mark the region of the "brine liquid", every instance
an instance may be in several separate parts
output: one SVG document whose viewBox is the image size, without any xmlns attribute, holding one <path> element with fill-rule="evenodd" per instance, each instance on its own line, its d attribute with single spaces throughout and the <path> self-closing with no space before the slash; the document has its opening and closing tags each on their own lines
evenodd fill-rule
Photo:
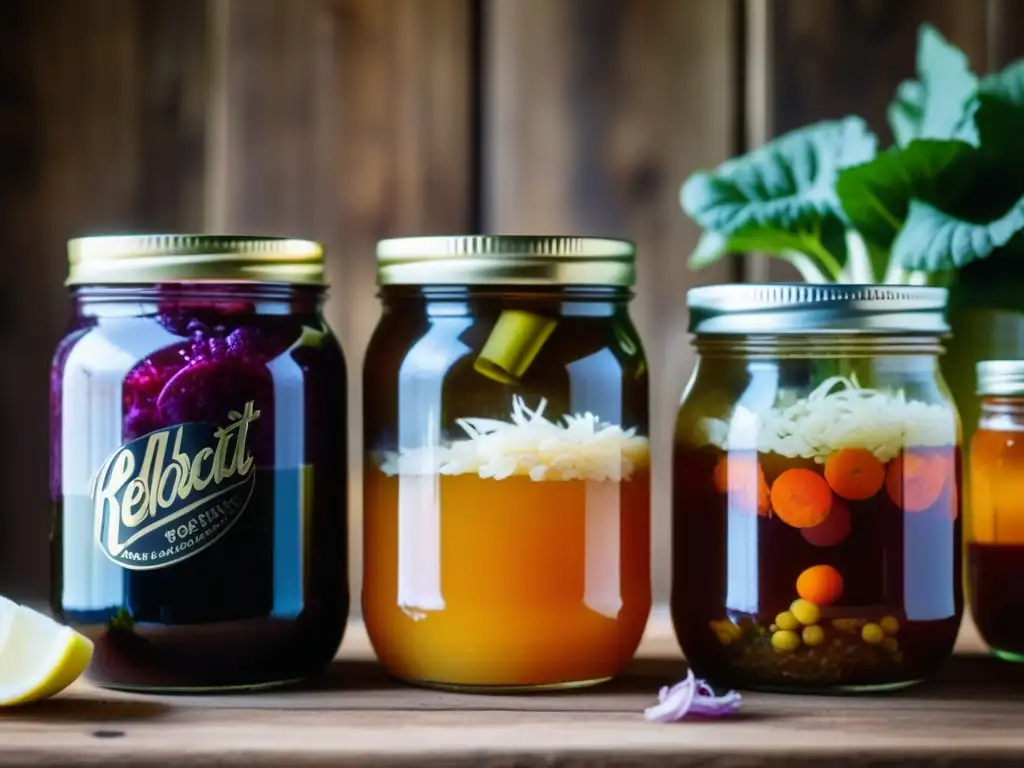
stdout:
<svg viewBox="0 0 1024 768">
<path fill-rule="evenodd" d="M 983 638 L 999 656 L 1024 662 L 1024 431 L 1007 420 L 1004 429 L 979 429 L 973 438 L 971 450 L 971 536 L 967 548 L 969 604 L 976 624 Z"/>
<path fill-rule="evenodd" d="M 1000 656 L 1024 663 L 1024 544 L 1000 544 L 972 542 L 967 545 L 967 562 L 970 605 L 975 622 L 984 640 Z"/>
<path fill-rule="evenodd" d="M 673 618 L 683 649 L 698 675 L 734 685 L 783 688 L 882 687 L 916 681 L 928 676 L 952 650 L 963 609 L 960 586 L 959 457 L 954 447 L 913 449 L 918 456 L 939 459 L 949 469 L 942 489 L 925 508 L 903 510 L 884 485 L 865 500 L 833 499 L 833 514 L 841 504 L 849 520 L 845 530 L 824 545 L 805 529 L 787 525 L 752 485 L 746 494 L 722 494 L 713 481 L 715 469 L 725 454 L 715 449 L 677 448 L 674 497 L 674 583 L 672 599 Z M 778 652 L 772 642 L 777 617 L 799 597 L 797 583 L 806 570 L 825 565 L 842 577 L 841 597 L 821 606 L 821 639 L 788 652 Z M 729 462 L 760 464 L 767 489 L 786 471 L 797 468 L 824 476 L 822 464 L 770 454 L 731 452 Z M 899 632 L 886 640 L 890 648 L 865 642 L 860 634 L 865 623 L 878 624 L 885 618 L 898 621 Z M 715 625 L 725 621 L 745 629 L 742 639 L 716 636 Z"/>
<path fill-rule="evenodd" d="M 612 677 L 636 650 L 650 609 L 649 475 L 646 470 L 636 471 L 628 481 L 534 481 L 524 475 L 497 480 L 471 475 L 389 476 L 372 467 L 365 476 L 365 571 L 362 609 L 377 655 L 393 674 L 410 680 L 447 686 L 536 687 L 592 682 Z"/>
<path fill-rule="evenodd" d="M 306 677 L 310 668 L 328 664 L 340 643 L 347 606 L 346 575 L 338 564 L 344 553 L 345 530 L 339 517 L 324 513 L 334 494 L 314 495 L 313 469 L 256 470 L 258 490 L 222 539 L 167 567 L 132 571 L 108 559 L 95 540 L 92 499 L 85 496 L 68 496 L 56 505 L 54 604 L 61 607 L 60 616 L 94 639 L 96 650 L 88 675 L 101 684 L 123 688 L 159 688 L 164 690 L 258 686 Z"/>
</svg>

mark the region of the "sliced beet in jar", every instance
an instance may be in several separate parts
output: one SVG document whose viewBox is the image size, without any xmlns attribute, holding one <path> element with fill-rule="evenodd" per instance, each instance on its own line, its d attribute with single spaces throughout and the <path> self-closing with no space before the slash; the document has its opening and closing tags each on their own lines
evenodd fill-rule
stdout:
<svg viewBox="0 0 1024 768">
<path fill-rule="evenodd" d="M 322 248 L 315 242 L 278 238 L 172 235 L 85 237 L 68 243 L 73 320 L 54 357 L 51 375 L 51 493 L 54 503 L 52 605 L 57 615 L 95 640 L 96 652 L 88 674 L 99 685 L 132 690 L 213 690 L 260 687 L 306 678 L 328 665 L 340 643 L 348 612 L 345 369 L 341 348 L 321 316 L 325 292 Z"/>
</svg>

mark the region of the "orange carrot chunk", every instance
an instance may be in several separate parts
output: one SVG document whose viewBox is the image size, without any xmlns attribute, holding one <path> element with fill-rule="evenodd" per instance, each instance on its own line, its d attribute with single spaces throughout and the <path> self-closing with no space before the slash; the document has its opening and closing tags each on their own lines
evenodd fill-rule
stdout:
<svg viewBox="0 0 1024 768">
<path fill-rule="evenodd" d="M 825 463 L 824 474 L 829 486 L 839 496 L 847 500 L 858 501 L 869 499 L 880 490 L 885 480 L 886 473 L 885 468 L 871 452 L 862 448 L 845 448 L 830 454 Z"/>
<path fill-rule="evenodd" d="M 929 508 L 937 501 L 945 486 L 948 474 L 947 462 L 942 456 L 905 452 L 890 463 L 885 482 L 887 492 L 892 501 L 906 512 L 920 512 Z"/>
<path fill-rule="evenodd" d="M 844 586 L 842 577 L 836 569 L 828 565 L 817 565 L 804 570 L 797 579 L 796 586 L 797 592 L 800 597 L 818 606 L 824 606 L 832 604 L 842 596 Z"/>
<path fill-rule="evenodd" d="M 770 492 L 769 487 L 759 466 L 758 468 L 759 478 L 757 496 L 757 512 L 759 516 L 768 516 L 771 508 L 770 501 Z"/>
<path fill-rule="evenodd" d="M 730 457 L 727 455 L 721 458 L 717 463 L 712 473 L 712 482 L 717 493 L 724 494 L 728 492 L 728 485 Z M 733 464 L 737 461 L 734 457 Z"/>
<path fill-rule="evenodd" d="M 751 456 L 731 455 L 722 458 L 715 467 L 712 476 L 712 480 L 717 493 L 728 494 L 730 508 L 755 509 L 758 515 L 766 516 L 770 509 L 770 493 L 764 474 L 757 459 Z"/>
<path fill-rule="evenodd" d="M 851 516 L 847 505 L 839 499 L 833 499 L 831 511 L 824 521 L 818 525 L 810 528 L 803 528 L 800 532 L 803 537 L 809 544 L 819 547 L 831 547 L 839 544 L 847 538 L 852 528 Z"/>
<path fill-rule="evenodd" d="M 801 468 L 795 468 L 784 471 L 772 484 L 770 494 L 771 506 L 775 513 L 782 521 L 795 528 L 808 528 L 816 526 L 825 520 L 831 510 L 833 500 L 832 493 L 826 481 L 812 470 Z"/>
</svg>

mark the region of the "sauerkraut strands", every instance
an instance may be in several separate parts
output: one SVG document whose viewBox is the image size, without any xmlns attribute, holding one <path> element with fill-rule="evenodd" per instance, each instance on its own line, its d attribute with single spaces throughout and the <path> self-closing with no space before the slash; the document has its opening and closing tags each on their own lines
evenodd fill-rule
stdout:
<svg viewBox="0 0 1024 768">
<path fill-rule="evenodd" d="M 535 481 L 570 480 L 629 480 L 635 469 L 649 464 L 649 441 L 634 430 L 606 423 L 590 412 L 563 416 L 562 423 L 550 421 L 542 416 L 547 402 L 542 398 L 536 410 L 529 409 L 521 397 L 514 396 L 510 421 L 482 418 L 464 418 L 456 421 L 469 438 L 451 442 L 445 445 L 384 453 L 378 466 L 387 474 L 438 474 L 452 475 L 475 474 L 482 478 L 502 479 L 513 476 L 528 476 Z"/>
<path fill-rule="evenodd" d="M 822 464 L 829 455 L 843 448 L 856 447 L 868 449 L 883 463 L 892 460 L 906 446 L 923 447 L 956 445 L 957 425 L 954 412 L 942 405 L 907 399 L 902 389 L 892 392 L 860 387 L 855 376 L 834 376 L 824 381 L 804 398 L 785 406 L 777 405 L 766 411 L 757 413 L 741 405 L 736 407 L 728 420 L 708 418 L 701 422 L 702 441 L 725 450 L 748 450 L 811 459 Z"/>
</svg>

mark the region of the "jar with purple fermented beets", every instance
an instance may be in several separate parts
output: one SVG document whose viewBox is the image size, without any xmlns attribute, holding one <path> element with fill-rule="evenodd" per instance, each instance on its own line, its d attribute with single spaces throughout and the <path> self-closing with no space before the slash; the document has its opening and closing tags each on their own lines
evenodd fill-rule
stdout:
<svg viewBox="0 0 1024 768">
<path fill-rule="evenodd" d="M 267 687 L 308 678 L 329 665 L 341 641 L 349 607 L 347 556 L 346 373 L 342 349 L 321 315 L 325 292 L 322 247 L 310 241 L 279 238 L 190 235 L 118 235 L 70 240 L 68 285 L 74 310 L 70 327 L 56 349 L 51 371 L 52 607 L 58 616 L 93 639 L 97 647 L 87 675 L 100 686 L 139 691 L 210 691 Z"/>
</svg>

